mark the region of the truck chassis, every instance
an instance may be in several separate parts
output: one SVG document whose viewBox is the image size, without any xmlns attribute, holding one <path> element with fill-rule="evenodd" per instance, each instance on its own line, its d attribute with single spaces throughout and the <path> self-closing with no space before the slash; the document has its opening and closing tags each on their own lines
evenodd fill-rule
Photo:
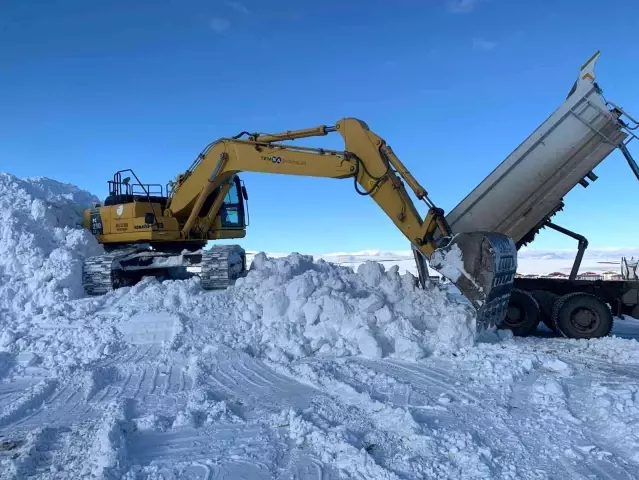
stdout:
<svg viewBox="0 0 639 480">
<path fill-rule="evenodd" d="M 541 321 L 554 332 L 569 338 L 596 338 L 608 335 L 612 329 L 614 318 L 626 315 L 639 319 L 639 280 L 580 280 L 576 279 L 588 242 L 583 236 L 547 221 L 546 226 L 578 240 L 579 248 L 568 279 L 543 278 L 514 278 L 514 292 L 511 297 L 504 325 L 513 331 L 516 336 L 527 336 L 534 332 Z"/>
</svg>

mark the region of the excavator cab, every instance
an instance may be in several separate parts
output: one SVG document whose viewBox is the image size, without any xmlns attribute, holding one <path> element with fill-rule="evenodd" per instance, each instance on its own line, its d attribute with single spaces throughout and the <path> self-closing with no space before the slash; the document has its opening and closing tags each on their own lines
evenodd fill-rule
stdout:
<svg viewBox="0 0 639 480">
<path fill-rule="evenodd" d="M 239 177 L 235 175 L 231 187 L 225 197 L 219 212 L 222 228 L 244 228 L 247 226 L 248 208 L 248 195 L 245 187 Z"/>
<path fill-rule="evenodd" d="M 248 224 L 248 195 L 243 182 L 236 174 L 229 181 L 228 191 L 225 193 L 217 215 L 219 221 L 216 219 L 211 228 L 214 230 L 230 230 L 245 229 Z M 220 185 L 208 195 L 199 211 L 199 217 L 205 217 L 212 207 L 218 198 L 221 192 L 226 189 L 226 185 Z"/>
</svg>

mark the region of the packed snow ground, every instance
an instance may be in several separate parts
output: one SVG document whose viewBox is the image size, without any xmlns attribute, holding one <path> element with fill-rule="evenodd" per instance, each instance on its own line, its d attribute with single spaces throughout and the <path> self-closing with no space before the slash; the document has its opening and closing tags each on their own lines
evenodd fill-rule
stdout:
<svg viewBox="0 0 639 480">
<path fill-rule="evenodd" d="M 472 312 L 437 284 L 422 292 L 400 270 L 366 262 L 354 270 L 298 254 L 277 259 L 256 255 L 250 274 L 225 292 L 204 292 L 196 279 L 160 282 L 154 279 L 98 297 L 83 298 L 77 273 L 83 257 L 101 251 L 92 237 L 76 227 L 82 211 L 76 205 L 90 203 L 91 196 L 73 187 L 44 179 L 25 181 L 4 174 L 0 178 L 1 235 L 0 275 L 0 478 L 105 478 L 387 479 L 406 478 L 636 478 L 639 474 L 639 343 L 639 321 L 618 321 L 614 337 L 589 341 L 566 341 L 541 330 L 538 337 L 518 339 L 503 331 L 474 340 Z"/>
</svg>

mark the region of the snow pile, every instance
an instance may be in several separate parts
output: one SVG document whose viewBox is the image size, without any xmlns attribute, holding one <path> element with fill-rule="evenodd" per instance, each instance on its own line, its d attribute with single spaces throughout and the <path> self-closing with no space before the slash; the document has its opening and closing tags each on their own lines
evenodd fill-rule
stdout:
<svg viewBox="0 0 639 480">
<path fill-rule="evenodd" d="M 465 270 L 463 259 L 462 252 L 457 244 L 453 244 L 450 249 L 443 249 L 437 250 L 431 255 L 430 262 L 431 267 L 453 282 L 457 282 L 460 276 L 469 277 Z"/>
<path fill-rule="evenodd" d="M 419 359 L 435 352 L 452 351 L 474 344 L 474 311 L 468 306 L 451 301 L 446 292 L 435 285 L 425 291 L 415 287 L 415 278 L 408 274 L 400 277 L 395 267 L 386 272 L 382 265 L 372 262 L 361 265 L 356 271 L 299 254 L 273 260 L 261 252 L 255 258 L 247 276 L 238 280 L 234 286 L 221 293 L 198 291 L 197 282 L 169 281 L 162 283 L 149 279 L 134 287 L 118 304 L 138 310 L 146 305 L 159 305 L 191 319 L 185 323 L 185 329 L 194 331 L 183 340 L 197 350 L 210 346 L 224 345 L 249 352 L 253 356 L 286 363 L 290 360 L 317 355 L 384 357 Z"/>
<path fill-rule="evenodd" d="M 78 227 L 83 207 L 94 199 L 74 187 L 43 179 L 23 181 L 0 173 L 0 478 L 183 478 L 190 477 L 265 478 L 477 478 L 636 478 L 639 470 L 639 388 L 637 384 L 639 321 L 616 321 L 614 338 L 576 341 L 559 338 L 519 338 L 506 331 L 483 335 L 474 348 L 474 310 L 465 302 L 456 302 L 445 286 L 434 283 L 426 291 L 415 287 L 415 278 L 379 264 L 386 257 L 372 255 L 378 262 L 363 262 L 356 270 L 298 254 L 273 259 L 258 253 L 247 276 L 225 291 L 203 291 L 197 278 L 161 281 L 151 278 L 101 296 L 81 298 L 80 267 L 82 258 L 101 250 L 89 233 Z"/>
<path fill-rule="evenodd" d="M 437 350 L 449 350 L 472 344 L 474 337 L 473 312 L 467 307 L 451 302 L 444 291 L 433 285 L 429 291 L 417 290 L 413 275 L 400 276 L 395 267 L 386 272 L 382 265 L 374 262 L 366 262 L 358 268 L 357 272 L 322 261 L 314 262 L 312 257 L 295 254 L 283 259 L 268 259 L 263 253 L 254 258 L 252 270 L 246 278 L 239 280 L 231 295 L 242 303 L 237 306 L 242 318 L 261 339 L 266 355 L 274 360 L 283 355 L 294 358 L 316 354 L 328 353 L 340 356 L 360 354 L 371 357 L 421 358 Z"/>
<path fill-rule="evenodd" d="M 4 311 L 5 315 L 32 315 L 40 312 L 44 306 L 52 305 L 61 301 L 78 297 L 83 294 L 81 279 L 82 258 L 101 253 L 101 249 L 90 232 L 81 227 L 83 210 L 98 199 L 77 187 L 45 178 L 21 179 L 7 173 L 0 173 L 0 311 Z"/>
<path fill-rule="evenodd" d="M 163 344 L 171 349 L 198 351 L 202 348 L 224 346 L 245 351 L 255 357 L 283 363 L 302 358 L 321 355 L 347 356 L 358 355 L 376 358 L 420 359 L 434 353 L 455 351 L 474 343 L 474 312 L 471 307 L 455 302 L 444 289 L 434 284 L 427 292 L 416 287 L 413 275 L 399 275 L 397 266 L 387 270 L 378 262 L 365 262 L 356 270 L 295 253 L 282 258 L 268 258 L 264 253 L 256 254 L 248 275 L 223 292 L 202 291 L 198 279 L 160 281 L 149 277 L 133 287 L 119 289 L 104 296 L 82 299 L 82 262 L 85 257 L 102 253 L 102 249 L 88 230 L 82 228 L 82 213 L 97 198 L 75 187 L 44 178 L 22 180 L 8 174 L 0 174 L 0 311 L 3 315 L 0 350 L 34 353 L 41 364 L 53 369 L 69 369 L 108 355 L 119 344 Z M 98 328 L 85 326 L 85 319 L 98 314 L 103 317 Z"/>
</svg>

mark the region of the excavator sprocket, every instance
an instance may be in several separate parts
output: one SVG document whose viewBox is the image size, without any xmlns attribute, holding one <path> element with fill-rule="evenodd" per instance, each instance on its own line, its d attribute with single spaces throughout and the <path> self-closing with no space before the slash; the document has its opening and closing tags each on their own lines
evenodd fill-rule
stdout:
<svg viewBox="0 0 639 480">
<path fill-rule="evenodd" d="M 510 237 L 496 232 L 472 232 L 456 234 L 446 246 L 435 250 L 429 260 L 430 266 L 452 281 L 455 285 L 477 310 L 476 329 L 478 333 L 499 327 L 505 317 L 517 267 L 517 252 L 515 244 Z"/>
</svg>

